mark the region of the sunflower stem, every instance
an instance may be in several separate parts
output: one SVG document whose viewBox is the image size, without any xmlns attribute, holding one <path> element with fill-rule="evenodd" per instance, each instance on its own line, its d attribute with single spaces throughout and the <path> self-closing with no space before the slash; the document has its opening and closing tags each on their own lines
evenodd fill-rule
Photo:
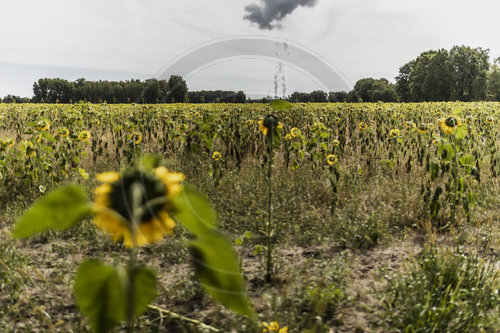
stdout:
<svg viewBox="0 0 500 333">
<path fill-rule="evenodd" d="M 272 252 L 273 248 L 272 239 L 272 197 L 273 193 L 272 188 L 272 176 L 273 154 L 273 128 L 271 128 L 269 137 L 269 150 L 268 172 L 267 176 L 268 180 L 268 212 L 267 235 L 267 253 L 266 274 L 265 278 L 269 283 L 272 279 Z"/>
<path fill-rule="evenodd" d="M 132 242 L 132 246 L 129 252 L 129 259 L 127 277 L 128 275 L 128 282 L 126 287 L 127 291 L 127 311 L 128 331 L 133 333 L 134 329 L 133 324 L 135 298 L 134 291 L 134 275 L 137 258 L 137 237 L 138 223 L 142 209 L 141 204 L 143 194 L 141 184 L 136 182 L 131 186 L 132 210 L 130 228 Z"/>
</svg>

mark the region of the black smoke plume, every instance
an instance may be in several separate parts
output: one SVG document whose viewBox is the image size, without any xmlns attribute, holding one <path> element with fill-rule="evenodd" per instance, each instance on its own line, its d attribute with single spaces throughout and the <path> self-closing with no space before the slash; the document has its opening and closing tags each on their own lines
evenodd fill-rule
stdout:
<svg viewBox="0 0 500 333">
<path fill-rule="evenodd" d="M 291 14 L 294 10 L 300 6 L 305 7 L 312 7 L 317 4 L 317 0 L 262 0 L 260 5 L 254 3 L 246 6 L 245 9 L 247 13 L 244 18 L 258 25 L 261 30 L 271 30 L 281 27 L 280 23 L 287 15 Z"/>
</svg>

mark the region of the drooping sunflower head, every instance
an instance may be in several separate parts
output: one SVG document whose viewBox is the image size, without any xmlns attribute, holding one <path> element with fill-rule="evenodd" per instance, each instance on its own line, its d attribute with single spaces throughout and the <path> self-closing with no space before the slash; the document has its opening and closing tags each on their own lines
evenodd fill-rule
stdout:
<svg viewBox="0 0 500 333">
<path fill-rule="evenodd" d="M 259 121 L 259 127 L 262 133 L 266 136 L 277 129 L 280 129 L 284 126 L 279 122 L 277 117 L 271 114 L 267 115 L 264 119 Z"/>
<path fill-rule="evenodd" d="M 26 141 L 25 144 L 25 154 L 26 158 L 28 158 L 35 157 L 37 154 L 33 144 L 31 141 Z"/>
<path fill-rule="evenodd" d="M 333 165 L 337 163 L 338 162 L 338 158 L 335 154 L 332 154 L 328 155 L 326 159 L 328 164 L 331 165 Z"/>
<path fill-rule="evenodd" d="M 416 127 L 415 123 L 412 121 L 406 121 L 405 123 L 405 127 L 408 128 L 412 129 Z"/>
<path fill-rule="evenodd" d="M 50 122 L 47 120 L 38 120 L 35 125 L 35 129 L 39 131 L 48 131 L 50 128 Z"/>
<path fill-rule="evenodd" d="M 85 142 L 89 140 L 91 138 L 91 134 L 90 131 L 86 130 L 82 131 L 81 131 L 77 137 L 77 140 Z"/>
<path fill-rule="evenodd" d="M 137 145 L 141 143 L 143 139 L 143 137 L 141 133 L 135 132 L 133 133 L 131 133 L 128 137 L 128 143 L 131 144 Z"/>
<path fill-rule="evenodd" d="M 391 129 L 389 132 L 389 136 L 392 140 L 392 138 L 396 138 L 400 136 L 400 130 L 398 129 Z"/>
<path fill-rule="evenodd" d="M 216 151 L 214 151 L 212 155 L 212 158 L 216 161 L 220 160 L 221 158 L 222 157 L 220 152 Z"/>
<path fill-rule="evenodd" d="M 429 131 L 429 127 L 428 124 L 422 123 L 417 127 L 418 132 L 421 133 L 425 133 Z"/>
<path fill-rule="evenodd" d="M 445 118 L 441 119 L 440 124 L 441 128 L 445 134 L 449 134 L 453 133 L 456 127 L 461 125 L 462 123 L 461 119 L 453 116 L 452 116 Z"/>
<path fill-rule="evenodd" d="M 9 138 L 3 138 L 5 139 L 0 139 L 0 146 L 4 148 L 10 147 L 14 146 L 15 142 L 13 139 Z"/>
<path fill-rule="evenodd" d="M 65 127 L 60 127 L 57 132 L 57 135 L 60 137 L 66 137 L 70 134 L 69 130 Z"/>
<path fill-rule="evenodd" d="M 295 138 L 296 137 L 301 135 L 301 133 L 300 129 L 299 129 L 295 127 L 293 127 L 290 131 L 291 136 Z"/>
<path fill-rule="evenodd" d="M 365 122 L 360 122 L 359 124 L 359 128 L 364 131 L 365 130 L 369 127 L 368 126 Z"/>
<path fill-rule="evenodd" d="M 94 223 L 113 237 L 114 242 L 122 239 L 126 247 L 141 246 L 160 240 L 167 234 L 172 234 L 176 222 L 168 215 L 173 209 L 168 199 L 181 192 L 181 183 L 185 178 L 183 174 L 169 172 L 165 167 L 159 167 L 150 172 L 139 170 L 128 171 L 122 174 L 115 172 L 108 172 L 98 175 L 97 180 L 103 184 L 95 189 L 95 214 Z M 135 243 L 132 238 L 134 226 L 133 225 L 135 220 Z"/>
</svg>

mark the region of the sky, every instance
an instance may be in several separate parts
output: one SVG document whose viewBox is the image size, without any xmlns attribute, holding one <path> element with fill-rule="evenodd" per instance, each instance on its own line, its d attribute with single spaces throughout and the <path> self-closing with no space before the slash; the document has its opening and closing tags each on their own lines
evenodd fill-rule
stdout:
<svg viewBox="0 0 500 333">
<path fill-rule="evenodd" d="M 219 38 L 248 35 L 286 39 L 304 46 L 325 58 L 336 67 L 351 87 L 359 79 L 367 77 L 386 78 L 393 82 L 400 66 L 427 50 L 443 48 L 449 49 L 454 45 L 465 45 L 490 49 L 491 58 L 500 57 L 499 19 L 500 0 L 418 0 L 316 0 L 315 5 L 298 7 L 279 23 L 280 27 L 272 30 L 263 29 L 243 17 L 248 14 L 244 8 L 252 4 L 262 6 L 261 0 L 9 0 L 3 0 L 0 15 L 0 96 L 11 94 L 31 97 L 33 82 L 42 77 L 61 77 L 72 81 L 82 77 L 93 80 L 122 80 L 152 77 L 167 64 L 198 45 Z M 242 90 L 251 95 L 266 95 L 274 91 L 274 77 L 277 71 L 277 62 L 269 59 L 237 57 L 207 67 L 186 79 L 190 90 Z M 287 92 L 322 89 L 315 80 L 293 66 L 285 65 L 282 74 L 286 76 Z"/>
</svg>

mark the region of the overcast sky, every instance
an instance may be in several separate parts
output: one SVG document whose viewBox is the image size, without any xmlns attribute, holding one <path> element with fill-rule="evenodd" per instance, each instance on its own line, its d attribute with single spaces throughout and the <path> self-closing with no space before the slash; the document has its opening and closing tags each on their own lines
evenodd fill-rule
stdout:
<svg viewBox="0 0 500 333">
<path fill-rule="evenodd" d="M 167 63 L 190 48 L 213 39 L 233 35 L 258 35 L 283 38 L 302 44 L 320 54 L 342 71 L 351 85 L 363 77 L 386 78 L 393 82 L 400 66 L 427 50 L 461 45 L 478 46 L 490 49 L 491 58 L 500 56 L 500 0 L 414 0 L 317 0 L 315 7 L 299 7 L 281 22 L 281 30 L 264 30 L 244 19 L 246 6 L 253 3 L 260 4 L 259 0 L 3 0 L 0 13 L 0 97 L 9 94 L 32 96 L 32 82 L 41 77 L 63 77 L 70 80 L 78 78 L 120 80 L 151 77 Z M 206 89 L 244 90 L 252 94 L 266 94 L 274 89 L 275 62 L 263 59 L 233 59 L 205 69 L 187 80 L 191 90 Z M 318 85 L 303 73 L 292 68 L 286 68 L 289 94 L 295 90 L 308 91 L 319 89 Z"/>
</svg>

